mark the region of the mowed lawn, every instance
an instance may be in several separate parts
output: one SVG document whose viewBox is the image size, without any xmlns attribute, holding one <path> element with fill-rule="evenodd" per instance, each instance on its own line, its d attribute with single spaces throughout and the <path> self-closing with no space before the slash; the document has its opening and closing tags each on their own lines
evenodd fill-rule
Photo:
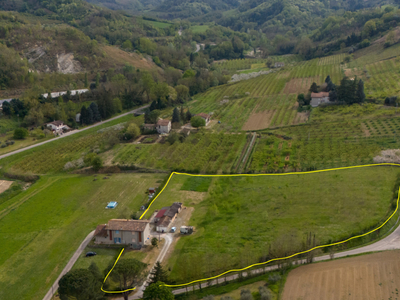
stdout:
<svg viewBox="0 0 400 300">
<path fill-rule="evenodd" d="M 306 233 L 315 234 L 318 244 L 341 240 L 358 233 L 369 227 L 373 227 L 387 218 L 391 211 L 391 203 L 396 177 L 400 169 L 393 167 L 365 167 L 361 168 L 300 175 L 245 177 L 213 177 L 207 192 L 181 191 L 182 186 L 192 186 L 196 191 L 195 181 L 200 177 L 190 177 L 183 175 L 174 175 L 169 185 L 152 206 L 150 213 L 156 208 L 160 208 L 177 200 L 182 200 L 186 206 L 194 206 L 194 210 L 189 225 L 195 226 L 195 233 L 189 236 L 182 236 L 177 243 L 174 252 L 167 263 L 172 270 L 171 277 L 178 282 L 186 282 L 192 279 L 198 279 L 206 275 L 215 275 L 234 267 L 243 267 L 259 261 L 262 256 L 268 255 L 269 251 L 278 257 L 306 247 Z M 204 190 L 204 185 L 198 185 L 198 190 Z M 188 180 L 193 184 L 186 184 Z"/>
<path fill-rule="evenodd" d="M 116 174 L 105 180 L 100 174 L 95 182 L 93 176 L 66 175 L 62 176 L 45 176 L 26 191 L 0 205 L 0 299 L 42 299 L 45 294 L 83 240 L 98 224 L 105 223 L 112 218 L 129 218 L 132 213 L 137 211 L 147 198 L 146 192 L 149 187 L 158 186 L 166 174 Z M 105 209 L 106 204 L 110 201 L 115 201 L 119 203 L 116 209 L 112 210 Z"/>
</svg>

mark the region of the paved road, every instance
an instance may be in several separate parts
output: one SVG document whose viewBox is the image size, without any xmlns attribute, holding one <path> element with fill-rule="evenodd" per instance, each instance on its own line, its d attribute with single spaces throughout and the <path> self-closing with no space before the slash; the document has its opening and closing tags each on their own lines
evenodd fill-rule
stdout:
<svg viewBox="0 0 400 300">
<path fill-rule="evenodd" d="M 161 238 L 165 239 L 165 243 L 154 264 L 145 281 L 142 286 L 140 286 L 135 294 L 129 297 L 129 300 L 137 299 L 141 299 L 143 295 L 143 292 L 147 286 L 147 282 L 150 278 L 150 274 L 154 267 L 157 261 L 162 262 L 172 243 L 173 239 L 172 234 L 168 233 L 161 235 Z M 119 298 L 115 300 L 123 299 L 124 298 Z"/>
<path fill-rule="evenodd" d="M 58 283 L 62 276 L 63 276 L 69 271 L 70 271 L 73 266 L 90 241 L 93 237 L 95 231 L 91 231 L 87 236 L 78 248 L 74 254 L 61 273 L 56 280 L 43 299 L 44 300 L 51 300 L 51 299 L 58 288 Z"/>
<path fill-rule="evenodd" d="M 106 120 L 78 130 L 75 130 L 63 135 L 43 142 L 39 143 L 23 148 L 14 151 L 1 155 L 0 154 L 0 159 L 2 159 L 10 156 L 24 151 L 30 149 L 40 146 L 44 144 L 49 143 L 68 136 L 90 129 L 103 124 L 109 122 L 127 115 L 135 113 L 148 107 L 150 106 L 148 105 L 147 105 L 128 112 Z"/>
<path fill-rule="evenodd" d="M 372 244 L 359 248 L 337 253 L 334 254 L 334 257 L 337 258 L 377 251 L 393 250 L 400 249 L 400 225 L 392 233 L 386 237 Z M 216 279 L 209 283 L 205 282 L 201 284 L 202 289 L 212 285 L 219 283 L 223 283 L 225 281 L 229 281 L 237 279 L 239 274 L 229 275 L 229 276 Z M 265 272 L 272 271 L 278 268 L 278 266 L 274 265 L 263 268 L 256 269 L 251 271 L 250 270 L 251 274 L 261 274 Z M 193 286 L 190 287 L 177 289 L 172 292 L 175 294 L 181 294 L 193 290 Z M 314 260 L 316 262 L 323 261 L 331 259 L 329 255 L 322 255 L 324 256 L 315 257 Z M 306 260 L 299 260 L 292 263 L 294 264 L 304 264 Z M 199 284 L 195 285 L 195 289 L 199 289 Z M 243 276 L 248 276 L 244 271 Z"/>
</svg>

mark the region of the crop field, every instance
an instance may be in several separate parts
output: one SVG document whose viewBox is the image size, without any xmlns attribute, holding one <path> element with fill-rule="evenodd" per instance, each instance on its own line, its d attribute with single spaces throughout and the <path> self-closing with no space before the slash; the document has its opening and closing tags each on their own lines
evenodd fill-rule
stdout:
<svg viewBox="0 0 400 300">
<path fill-rule="evenodd" d="M 110 218 L 129 218 L 130 214 L 137 211 L 147 199 L 146 191 L 149 186 L 156 186 L 163 180 L 165 175 L 157 174 L 116 174 L 107 179 L 98 178 L 95 182 L 92 176 L 44 176 L 27 190 L 0 205 L 0 267 L 0 282 L 5 288 L 0 289 L 0 299 L 21 299 L 38 300 L 43 298 L 49 288 L 79 245 L 90 231 L 94 230 L 97 225 L 107 222 Z M 106 204 L 113 200 L 119 201 L 116 209 L 110 210 L 105 209 Z"/>
<path fill-rule="evenodd" d="M 31 172 L 37 174 L 54 173 L 61 172 L 67 162 L 81 158 L 88 150 L 102 149 L 107 142 L 105 139 L 106 134 L 103 132 L 98 132 L 103 128 L 109 127 L 116 124 L 132 120 L 139 125 L 143 122 L 143 117 L 138 117 L 134 118 L 131 114 L 121 118 L 91 129 L 73 135 L 23 152 L 4 159 L 0 161 L 2 167 L 17 173 L 22 173 Z"/>
<path fill-rule="evenodd" d="M 216 173 L 229 172 L 236 166 L 240 155 L 246 142 L 246 135 L 242 134 L 234 135 L 221 133 L 217 134 L 199 133 L 191 133 L 183 143 L 175 142 L 172 146 L 168 143 L 151 145 L 137 144 L 130 144 L 122 145 L 113 151 L 113 162 L 122 165 L 135 165 L 143 167 L 155 169 L 184 170 L 188 172 L 199 173 Z"/>
<path fill-rule="evenodd" d="M 388 48 L 384 48 L 382 44 L 375 44 L 368 47 L 355 52 L 354 57 L 355 59 L 349 63 L 349 67 L 354 68 L 359 68 L 364 69 L 365 65 L 384 60 L 400 56 L 400 44 L 394 45 Z"/>
<path fill-rule="evenodd" d="M 290 272 L 286 281 L 282 297 L 283 300 L 354 299 L 398 299 L 399 293 L 400 277 L 398 276 L 400 268 L 400 250 L 394 250 L 337 260 L 302 266 Z"/>
<path fill-rule="evenodd" d="M 244 59 L 237 59 L 229 60 L 221 62 L 216 62 L 220 68 L 230 71 L 235 72 L 239 70 L 255 69 L 266 65 L 267 59 L 257 58 L 246 58 Z M 294 55 L 286 55 L 282 56 L 271 56 L 272 60 L 276 62 L 283 62 L 286 64 L 293 63 L 301 61 L 300 56 Z"/>
<path fill-rule="evenodd" d="M 366 65 L 367 75 L 368 77 L 365 82 L 365 87 L 368 92 L 368 96 L 376 98 L 383 100 L 387 97 L 396 96 L 400 96 L 400 58 L 395 59 L 391 59 L 378 62 L 372 64 Z"/>
<path fill-rule="evenodd" d="M 295 65 L 286 67 L 282 70 L 267 75 L 263 75 L 255 78 L 213 88 L 202 94 L 195 96 L 195 101 L 189 103 L 190 110 L 194 113 L 213 113 L 213 118 L 222 122 L 216 128 L 219 130 L 229 131 L 254 130 L 280 126 L 293 125 L 305 122 L 307 119 L 307 115 L 297 113 L 297 94 L 306 92 L 314 81 L 318 84 L 322 84 L 329 74 L 335 83 L 339 83 L 343 75 L 339 63 L 342 58 L 341 54 L 331 57 L 296 63 Z M 239 60 L 239 62 L 244 62 L 247 60 Z"/>
<path fill-rule="evenodd" d="M 265 259 L 295 252 L 305 247 L 306 233 L 314 232 L 319 244 L 341 240 L 383 222 L 390 213 L 394 186 L 399 169 L 394 167 L 369 168 L 342 170 L 316 174 L 281 176 L 249 177 L 221 177 L 213 178 L 205 195 L 203 185 L 200 192 L 192 191 L 184 197 L 183 191 L 186 181 L 191 181 L 190 186 L 199 178 L 182 175 L 175 175 L 146 216 L 150 215 L 156 208 L 160 208 L 178 200 L 183 201 L 185 206 L 195 207 L 188 225 L 195 226 L 195 233 L 189 236 L 181 237 L 178 241 L 174 251 L 167 264 L 171 269 L 171 279 L 180 282 L 184 282 L 218 274 L 232 268 L 243 267 Z M 195 197 L 198 192 L 201 196 Z"/>
</svg>

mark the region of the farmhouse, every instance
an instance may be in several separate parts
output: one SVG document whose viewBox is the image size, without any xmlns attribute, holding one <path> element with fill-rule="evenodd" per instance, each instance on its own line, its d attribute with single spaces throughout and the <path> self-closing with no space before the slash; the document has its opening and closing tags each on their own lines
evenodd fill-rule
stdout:
<svg viewBox="0 0 400 300">
<path fill-rule="evenodd" d="M 282 62 L 275 62 L 274 67 L 277 68 L 284 67 L 285 64 Z"/>
<path fill-rule="evenodd" d="M 171 130 L 171 122 L 170 120 L 166 120 L 160 119 L 162 120 L 158 120 L 156 127 L 158 133 L 160 134 L 165 133 L 169 133 Z"/>
<path fill-rule="evenodd" d="M 97 226 L 94 236 L 95 236 L 95 244 L 122 244 L 136 246 L 143 246 L 145 242 L 150 235 L 150 228 L 148 220 L 138 220 L 116 219 L 112 219 L 106 224 Z"/>
<path fill-rule="evenodd" d="M 195 115 L 196 116 L 198 116 L 204 119 L 205 121 L 205 125 L 207 126 L 209 124 L 211 116 L 205 113 L 200 113 Z"/>
<path fill-rule="evenodd" d="M 53 131 L 58 132 L 62 131 L 65 127 L 65 129 L 69 129 L 69 127 L 62 122 L 64 121 L 57 120 L 59 121 L 54 121 L 46 124 L 47 127 Z"/>
<path fill-rule="evenodd" d="M 316 107 L 320 105 L 322 103 L 328 103 L 329 101 L 329 93 L 327 92 L 322 92 L 318 93 L 311 93 L 311 100 L 310 104 L 312 107 Z"/>
</svg>

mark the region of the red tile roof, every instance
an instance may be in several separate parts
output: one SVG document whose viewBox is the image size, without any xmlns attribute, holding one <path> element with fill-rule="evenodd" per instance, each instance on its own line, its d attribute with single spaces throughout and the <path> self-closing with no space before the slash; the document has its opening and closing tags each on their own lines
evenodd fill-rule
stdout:
<svg viewBox="0 0 400 300">
<path fill-rule="evenodd" d="M 170 122 L 170 120 L 162 119 L 163 120 L 158 120 L 157 125 L 160 126 L 168 126 Z"/>
<path fill-rule="evenodd" d="M 106 226 L 106 224 L 101 224 L 103 225 L 98 225 L 96 228 L 94 235 L 95 236 L 107 237 L 108 236 L 107 231 L 105 228 Z"/>
<path fill-rule="evenodd" d="M 160 218 L 164 216 L 164 215 L 167 210 L 168 209 L 163 209 L 159 211 L 155 217 L 156 218 Z"/>
<path fill-rule="evenodd" d="M 329 97 L 329 92 L 322 92 L 318 93 L 311 93 L 311 98 L 318 98 Z"/>
<path fill-rule="evenodd" d="M 106 227 L 107 230 L 114 230 L 131 231 L 135 231 L 140 232 L 144 231 L 149 222 L 148 220 L 136 220 L 116 219 L 112 219 L 111 221 L 110 219 Z"/>
<path fill-rule="evenodd" d="M 211 116 L 205 113 L 198 113 L 200 114 L 196 114 L 196 116 L 199 116 L 205 119 L 209 119 Z"/>
</svg>

